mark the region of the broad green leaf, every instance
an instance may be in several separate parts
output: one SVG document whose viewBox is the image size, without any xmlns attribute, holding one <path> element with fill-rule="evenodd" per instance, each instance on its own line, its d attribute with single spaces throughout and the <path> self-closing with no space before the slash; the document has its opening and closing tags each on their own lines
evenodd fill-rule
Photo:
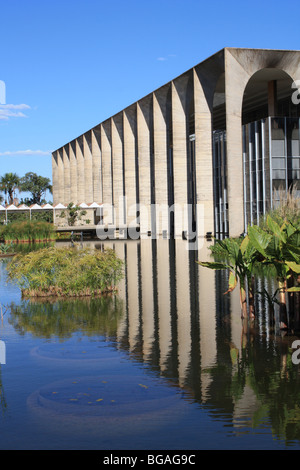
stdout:
<svg viewBox="0 0 300 470">
<path fill-rule="evenodd" d="M 286 289 L 287 292 L 300 292 L 300 287 L 295 287 L 296 286 Z"/>
<path fill-rule="evenodd" d="M 300 274 L 300 265 L 294 262 L 290 262 L 286 261 L 285 264 L 294 272 L 298 274 Z"/>
<path fill-rule="evenodd" d="M 204 267 L 207 267 L 211 269 L 220 270 L 229 268 L 231 267 L 224 263 L 212 262 L 205 262 L 197 261 L 198 264 Z"/>
<path fill-rule="evenodd" d="M 256 226 L 249 226 L 248 231 L 248 233 L 250 241 L 257 251 L 261 254 L 266 258 L 270 258 L 266 250 L 271 240 L 272 240 L 272 236 Z"/>
<path fill-rule="evenodd" d="M 284 232 L 284 223 L 282 227 L 282 228 L 279 226 L 275 220 L 273 220 L 271 216 L 268 216 L 267 219 L 267 224 L 269 228 L 273 233 L 275 236 L 279 238 L 279 240 L 283 242 L 284 243 L 286 243 L 286 236 Z"/>
</svg>

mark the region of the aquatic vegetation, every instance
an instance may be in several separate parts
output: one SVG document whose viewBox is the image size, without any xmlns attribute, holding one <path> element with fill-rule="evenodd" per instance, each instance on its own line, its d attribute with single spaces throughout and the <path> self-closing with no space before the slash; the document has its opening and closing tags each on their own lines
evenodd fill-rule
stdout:
<svg viewBox="0 0 300 470">
<path fill-rule="evenodd" d="M 55 240 L 55 229 L 53 224 L 41 221 L 21 221 L 19 222 L 14 222 L 0 227 L 0 240 L 6 243 L 9 243 L 13 241 L 17 243 L 20 242 L 32 242 L 48 240 Z"/>
<path fill-rule="evenodd" d="M 116 255 L 114 251 L 108 249 L 104 251 L 86 249 L 50 247 L 31 252 L 24 255 L 18 253 L 7 267 L 8 275 L 10 280 L 17 282 L 22 291 L 23 296 L 36 297 L 63 296 L 91 296 L 114 291 L 117 283 L 122 278 L 122 262 Z"/>
<path fill-rule="evenodd" d="M 277 280 L 279 300 L 272 294 L 268 300 L 279 303 L 279 311 L 281 327 L 286 329 L 288 320 L 287 294 L 292 295 L 294 304 L 299 304 L 300 280 L 300 223 L 294 224 L 286 219 L 280 224 L 272 216 L 268 215 L 265 228 L 253 225 L 248 227 L 248 234 L 243 238 L 238 239 L 230 238 L 223 240 L 217 240 L 212 252 L 221 261 L 207 262 L 197 261 L 202 266 L 212 269 L 229 269 L 229 287 L 227 293 L 233 291 L 239 282 L 242 314 L 242 318 L 247 316 L 247 304 L 249 308 L 249 316 L 254 318 L 254 286 L 255 274 L 260 273 L 266 268 L 272 272 Z"/>
</svg>

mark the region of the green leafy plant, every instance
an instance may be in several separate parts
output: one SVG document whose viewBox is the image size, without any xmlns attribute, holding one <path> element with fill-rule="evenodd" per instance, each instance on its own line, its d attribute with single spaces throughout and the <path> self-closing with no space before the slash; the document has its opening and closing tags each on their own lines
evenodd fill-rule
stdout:
<svg viewBox="0 0 300 470">
<path fill-rule="evenodd" d="M 122 278 L 122 261 L 118 258 L 113 250 L 106 250 L 103 252 L 99 250 L 64 248 L 49 247 L 22 255 L 17 255 L 7 268 L 8 272 L 9 278 L 17 283 L 21 289 L 24 296 L 42 297 L 53 296 L 91 296 L 114 291 L 117 283 Z"/>
</svg>

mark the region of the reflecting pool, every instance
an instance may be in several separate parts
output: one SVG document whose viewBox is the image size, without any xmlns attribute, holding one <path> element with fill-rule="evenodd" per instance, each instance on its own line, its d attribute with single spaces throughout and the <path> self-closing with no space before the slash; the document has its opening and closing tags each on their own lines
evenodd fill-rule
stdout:
<svg viewBox="0 0 300 470">
<path fill-rule="evenodd" d="M 227 286 L 227 273 L 200 267 L 195 260 L 207 260 L 209 256 L 207 240 L 199 250 L 189 250 L 187 240 L 145 240 L 136 241 L 83 242 L 97 249 L 113 248 L 124 261 L 124 277 L 118 287 L 118 293 L 107 297 L 63 300 L 50 299 L 43 301 L 22 299 L 18 287 L 6 281 L 7 259 L 0 261 L 0 302 L 2 306 L 0 362 L 0 428 L 1 432 L 0 449 L 133 449 L 137 450 L 162 449 L 300 449 L 300 383 L 299 366 L 292 361 L 292 344 L 297 337 L 280 331 L 270 318 L 267 303 L 259 301 L 255 323 L 247 324 L 241 321 L 238 291 L 224 296 Z"/>
</svg>

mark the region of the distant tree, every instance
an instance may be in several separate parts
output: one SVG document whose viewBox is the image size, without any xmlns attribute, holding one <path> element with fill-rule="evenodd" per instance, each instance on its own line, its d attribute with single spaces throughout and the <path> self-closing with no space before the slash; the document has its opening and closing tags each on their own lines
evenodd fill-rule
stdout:
<svg viewBox="0 0 300 470">
<path fill-rule="evenodd" d="M 20 188 L 23 192 L 27 192 L 31 193 L 31 199 L 27 198 L 27 202 L 33 204 L 40 204 L 44 201 L 42 199 L 45 194 L 47 190 L 52 194 L 52 187 L 50 183 L 50 179 L 46 177 L 40 176 L 33 172 L 29 172 L 24 175 L 20 180 Z"/>
<path fill-rule="evenodd" d="M 14 192 L 16 189 L 20 189 L 20 179 L 16 173 L 5 173 L 0 179 L 0 190 L 4 191 L 5 196 L 5 202 L 7 202 L 12 205 L 14 197 Z M 8 201 L 6 201 L 6 200 L 7 195 L 8 197 Z"/>
</svg>

